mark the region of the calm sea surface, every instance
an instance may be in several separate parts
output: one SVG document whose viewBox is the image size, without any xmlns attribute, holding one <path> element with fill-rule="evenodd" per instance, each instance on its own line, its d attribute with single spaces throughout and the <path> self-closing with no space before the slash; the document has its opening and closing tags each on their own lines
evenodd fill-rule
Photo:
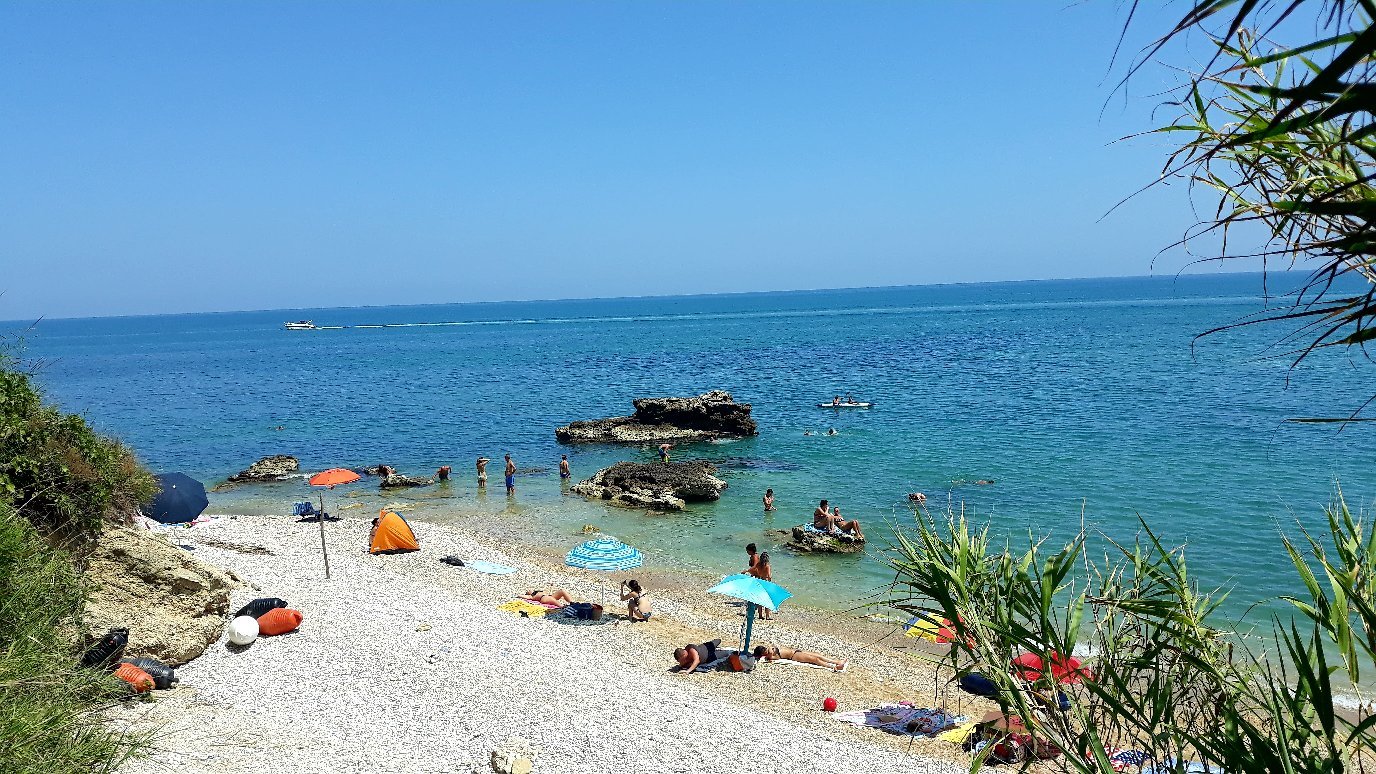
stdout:
<svg viewBox="0 0 1376 774">
<path fill-rule="evenodd" d="M 1286 417 L 1343 416 L 1376 392 L 1375 366 L 1340 355 L 1317 355 L 1295 371 L 1271 344 L 1282 331 L 1257 327 L 1194 340 L 1194 335 L 1262 308 L 1259 274 L 1201 277 L 1056 281 L 698 297 L 357 308 L 43 321 L 27 334 L 27 358 L 44 361 L 39 379 L 51 399 L 130 443 L 155 471 L 181 470 L 213 484 L 265 454 L 294 453 L 308 470 L 387 463 L 417 475 L 451 463 L 456 477 L 451 486 L 383 495 L 362 484 L 330 495 L 339 503 L 364 502 L 346 514 L 372 516 L 383 503 L 404 503 L 409 518 L 444 520 L 477 509 L 493 529 L 553 545 L 573 545 L 577 528 L 589 522 L 645 550 L 651 563 L 724 573 L 742 567 L 744 543 L 756 541 L 775 558 L 775 578 L 813 604 L 848 606 L 887 578 L 877 557 L 792 557 L 768 531 L 803 522 L 822 496 L 864 521 L 877 550 L 886 520 L 911 518 L 904 496 L 922 490 L 934 505 L 950 501 L 1015 541 L 1030 533 L 1068 537 L 1081 521 L 1118 538 L 1132 536 L 1138 513 L 1171 542 L 1187 542 L 1195 572 L 1205 583 L 1234 585 L 1231 611 L 1295 588 L 1277 536 L 1299 523 L 1317 525 L 1338 481 L 1354 507 L 1372 503 L 1371 428 L 1285 424 Z M 678 455 L 713 460 L 730 486 L 720 501 L 670 516 L 618 510 L 562 495 L 555 467 L 567 451 L 578 479 L 621 459 L 652 460 L 651 447 L 559 447 L 552 430 L 571 420 L 625 414 L 636 396 L 695 394 L 717 387 L 754 406 L 759 438 L 679 448 Z M 213 494 L 211 512 L 283 513 L 310 493 L 302 482 Z M 500 457 L 507 452 L 535 473 L 521 476 L 514 500 L 501 492 Z M 869 411 L 825 411 L 814 404 L 848 391 L 877 405 Z M 416 324 L 412 326 L 288 332 L 281 323 L 301 317 L 321 325 Z M 494 458 L 491 493 L 478 495 L 471 470 L 479 454 Z M 777 493 L 779 512 L 765 515 L 759 499 L 767 486 Z"/>
</svg>

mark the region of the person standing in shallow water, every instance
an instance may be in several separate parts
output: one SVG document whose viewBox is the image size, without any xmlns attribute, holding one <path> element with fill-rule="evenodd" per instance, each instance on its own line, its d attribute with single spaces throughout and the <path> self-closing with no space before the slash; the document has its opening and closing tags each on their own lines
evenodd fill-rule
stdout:
<svg viewBox="0 0 1376 774">
<path fill-rule="evenodd" d="M 559 473 L 561 480 L 566 481 L 571 478 L 571 472 L 569 463 L 566 454 L 561 456 L 561 460 L 559 464 Z"/>
<path fill-rule="evenodd" d="M 774 503 L 774 496 L 772 488 L 768 488 L 763 497 L 764 510 L 767 512 L 775 510 Z"/>
<path fill-rule="evenodd" d="M 477 486 L 481 489 L 486 487 L 487 480 L 486 467 L 491 459 L 484 457 L 479 457 L 476 462 L 477 480 Z"/>
<path fill-rule="evenodd" d="M 661 462 L 666 463 L 670 462 L 670 450 L 674 445 L 667 443 L 662 443 L 659 447 L 659 453 Z"/>
<path fill-rule="evenodd" d="M 508 495 L 513 495 L 515 491 L 515 486 L 514 477 L 516 470 L 516 466 L 509 453 L 504 455 L 505 465 L 505 482 L 506 490 Z"/>
</svg>

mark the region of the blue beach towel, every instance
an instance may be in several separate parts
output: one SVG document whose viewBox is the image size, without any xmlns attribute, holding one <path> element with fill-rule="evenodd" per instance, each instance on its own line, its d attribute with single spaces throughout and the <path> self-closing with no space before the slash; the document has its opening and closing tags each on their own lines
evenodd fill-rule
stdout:
<svg viewBox="0 0 1376 774">
<path fill-rule="evenodd" d="M 474 560 L 466 563 L 466 567 L 475 571 L 486 574 L 501 575 L 511 574 L 516 572 L 515 568 L 483 560 Z"/>
</svg>

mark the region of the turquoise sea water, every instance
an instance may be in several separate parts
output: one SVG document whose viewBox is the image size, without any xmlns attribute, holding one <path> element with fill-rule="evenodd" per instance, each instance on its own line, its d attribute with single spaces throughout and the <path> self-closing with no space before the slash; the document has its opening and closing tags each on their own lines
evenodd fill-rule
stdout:
<svg viewBox="0 0 1376 774">
<path fill-rule="evenodd" d="M 1069 535 L 1081 520 L 1118 538 L 1132 535 L 1139 512 L 1168 540 L 1188 541 L 1195 570 L 1204 582 L 1237 586 L 1229 610 L 1294 589 L 1277 534 L 1299 522 L 1316 525 L 1339 480 L 1352 505 L 1373 501 L 1370 428 L 1285 424 L 1286 417 L 1342 416 L 1371 396 L 1372 365 L 1340 355 L 1317 355 L 1296 371 L 1274 346 L 1275 328 L 1244 329 L 1193 341 L 1196 334 L 1261 309 L 1259 274 L 1057 281 L 694 297 L 357 308 L 43 321 L 26 334 L 28 357 L 43 362 L 39 378 L 50 398 L 129 442 L 156 471 L 182 470 L 212 484 L 266 454 L 294 453 L 307 469 L 388 463 L 415 475 L 453 464 L 456 480 L 447 487 L 384 495 L 362 485 L 332 494 L 338 504 L 362 499 L 367 505 L 342 513 L 371 517 L 384 502 L 409 502 L 408 517 L 441 520 L 478 508 L 499 531 L 572 546 L 577 528 L 590 522 L 646 551 L 652 563 L 725 573 L 741 568 L 745 542 L 756 541 L 774 557 L 776 578 L 814 604 L 848 606 L 887 577 L 877 557 L 791 557 L 767 531 L 800 523 L 823 496 L 882 538 L 885 521 L 907 517 L 906 493 L 923 490 L 935 506 L 951 500 L 1003 535 Z M 557 445 L 552 430 L 567 421 L 628 413 L 634 396 L 694 394 L 717 387 L 752 405 L 761 430 L 758 439 L 680 447 L 677 455 L 713 460 L 730 486 L 720 501 L 673 515 L 646 515 L 563 496 L 554 468 L 565 451 L 579 479 L 619 459 L 653 460 L 653 448 Z M 213 494 L 211 511 L 281 513 L 311 494 L 302 482 Z M 506 451 L 537 474 L 523 475 L 512 501 L 501 490 L 500 458 Z M 413 326 L 288 332 L 281 322 L 302 318 L 324 325 L 409 323 Z M 814 404 L 847 391 L 877 406 L 868 412 L 818 409 Z M 491 491 L 479 497 L 471 473 L 477 455 L 494 458 Z M 765 516 L 759 499 L 767 486 L 777 493 L 779 512 Z"/>
</svg>

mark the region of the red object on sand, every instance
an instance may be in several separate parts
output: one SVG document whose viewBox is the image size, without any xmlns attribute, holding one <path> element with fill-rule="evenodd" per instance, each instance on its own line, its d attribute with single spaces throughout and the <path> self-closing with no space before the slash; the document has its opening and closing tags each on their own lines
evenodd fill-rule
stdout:
<svg viewBox="0 0 1376 774">
<path fill-rule="evenodd" d="M 128 683 L 134 693 L 144 693 L 155 689 L 155 681 L 148 673 L 134 664 L 120 663 L 114 673 L 116 677 Z"/>
<path fill-rule="evenodd" d="M 823 710 L 829 712 L 835 712 L 838 706 L 838 703 L 836 699 L 832 697 L 826 697 L 823 701 Z"/>
<path fill-rule="evenodd" d="M 1049 654 L 1050 660 L 1050 673 L 1055 682 L 1059 684 L 1078 684 L 1089 678 L 1089 673 L 1078 658 L 1064 656 L 1052 650 Z M 1046 664 L 1040 656 L 1030 652 L 1019 655 L 1012 662 L 1012 674 L 1028 682 L 1036 682 L 1042 678 L 1045 672 Z"/>
</svg>

